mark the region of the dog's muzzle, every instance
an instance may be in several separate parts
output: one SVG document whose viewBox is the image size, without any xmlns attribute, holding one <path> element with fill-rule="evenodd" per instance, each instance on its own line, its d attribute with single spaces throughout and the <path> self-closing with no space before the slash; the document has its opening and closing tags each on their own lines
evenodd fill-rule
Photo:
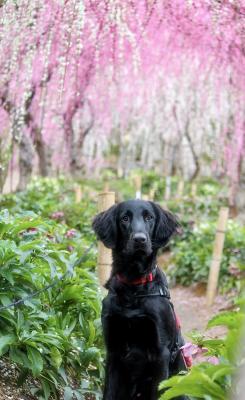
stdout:
<svg viewBox="0 0 245 400">
<path fill-rule="evenodd" d="M 149 236 L 143 232 L 139 232 L 135 233 L 132 233 L 128 241 L 127 246 L 127 251 L 132 254 L 135 253 L 141 252 L 143 253 L 150 254 L 152 250 L 151 242 Z"/>
</svg>

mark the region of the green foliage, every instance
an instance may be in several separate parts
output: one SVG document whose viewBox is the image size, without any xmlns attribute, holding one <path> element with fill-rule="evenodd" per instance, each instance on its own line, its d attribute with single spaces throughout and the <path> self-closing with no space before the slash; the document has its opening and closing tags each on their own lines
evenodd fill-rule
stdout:
<svg viewBox="0 0 245 400">
<path fill-rule="evenodd" d="M 206 349 L 206 356 L 213 356 L 218 357 L 219 361 L 218 365 L 213 365 L 212 363 L 205 361 L 193 367 L 186 373 L 175 376 L 161 383 L 160 388 L 163 392 L 160 399 L 163 400 L 169 400 L 181 395 L 186 395 L 191 396 L 191 399 L 216 400 L 222 400 L 227 399 L 230 394 L 236 395 L 237 385 L 232 385 L 235 369 L 245 361 L 237 357 L 237 351 L 241 338 L 241 333 L 245 320 L 245 314 L 241 311 L 222 312 L 210 320 L 208 324 L 208 328 L 221 325 L 226 326 L 229 331 L 224 339 L 207 339 L 203 336 L 197 335 L 192 337 L 200 347 Z"/>
<path fill-rule="evenodd" d="M 64 399 L 86 399 L 85 393 L 90 393 L 92 399 L 100 398 L 100 388 L 103 376 L 102 360 L 104 355 L 100 323 L 100 307 L 101 301 L 96 277 L 94 273 L 96 262 L 96 251 L 94 247 L 82 264 L 75 267 L 78 259 L 90 245 L 95 238 L 91 228 L 91 221 L 96 212 L 97 193 L 102 190 L 105 182 L 109 183 L 110 190 L 116 191 L 118 201 L 135 197 L 134 179 L 117 179 L 113 171 L 105 171 L 101 180 L 80 180 L 84 199 L 79 203 L 75 203 L 74 182 L 63 178 L 55 179 L 45 178 L 34 179 L 25 192 L 0 196 L 0 209 L 6 208 L 0 214 L 0 307 L 23 298 L 57 280 L 57 285 L 26 301 L 20 306 L 0 311 L 0 356 L 5 357 L 16 363 L 20 372 L 19 383 L 32 376 L 38 384 L 31 389 L 39 400 L 57 396 L 64 392 Z M 183 236 L 174 238 L 171 245 L 176 266 L 171 275 L 182 284 L 190 284 L 194 281 L 206 281 L 211 258 L 217 218 L 219 209 L 225 202 L 219 186 L 211 181 L 206 181 L 197 185 L 198 198 L 194 199 L 190 198 L 190 185 L 186 184 L 184 198 L 168 201 L 168 208 L 179 216 L 184 230 Z M 196 333 L 195 340 L 199 345 L 207 347 L 210 356 L 220 357 L 221 368 L 204 363 L 191 371 L 197 370 L 199 386 L 196 390 L 196 395 L 206 386 L 210 389 L 205 400 L 220 398 L 227 389 L 233 368 L 233 355 L 234 333 L 237 329 L 235 321 L 224 315 L 211 321 L 209 325 L 228 322 L 230 331 L 226 339 L 206 339 Z M 241 290 L 240 274 L 245 270 L 243 245 L 244 229 L 234 222 L 229 220 L 221 269 L 221 284 L 226 290 L 235 286 Z M 165 179 L 154 172 L 143 173 L 138 171 L 142 176 L 142 192 L 147 195 L 152 187 L 156 190 L 156 200 L 162 201 L 165 190 Z M 171 184 L 174 193 L 177 189 L 178 179 L 173 177 Z M 185 376 L 179 376 L 171 379 L 180 385 Z M 235 318 L 241 325 L 243 316 L 236 314 Z M 192 386 L 192 374 L 184 383 Z M 67 270 L 69 272 L 62 281 L 58 281 Z M 168 390 L 168 395 L 177 394 L 175 384 L 173 393 Z M 242 306 L 243 302 L 240 298 L 237 304 Z"/>
<path fill-rule="evenodd" d="M 95 255 L 94 251 L 88 255 L 83 264 L 74 268 L 79 256 L 84 253 L 91 238 L 90 231 L 87 238 L 78 231 L 71 230 L 63 223 L 59 223 L 51 219 L 46 219 L 31 211 L 24 211 L 18 214 L 12 215 L 6 210 L 2 210 L 0 215 L 0 306 L 6 306 L 14 301 L 25 298 L 30 294 L 52 283 L 57 280 L 57 284 L 39 295 L 28 299 L 21 305 L 0 311 L 0 355 L 8 358 L 19 366 L 20 372 L 20 383 L 29 376 L 37 378 L 41 386 L 32 389 L 38 398 L 48 399 L 51 394 L 57 398 L 57 394 L 62 386 L 66 386 L 66 399 L 68 396 L 70 383 L 75 381 L 78 388 L 74 394 L 79 398 L 86 392 L 99 392 L 99 388 L 103 374 L 102 365 L 102 342 L 100 322 L 100 308 L 101 300 L 98 290 L 97 281 L 93 272 L 95 265 Z M 70 272 L 63 280 L 59 280 L 66 271 Z"/>
<path fill-rule="evenodd" d="M 202 222 L 193 228 L 191 224 L 185 226 L 184 234 L 181 238 L 177 240 L 176 246 L 173 248 L 175 268 L 171 273 L 174 278 L 183 285 L 188 285 L 194 282 L 207 282 L 208 275 L 211 261 L 213 244 L 215 236 L 216 222 Z M 245 263 L 245 255 L 243 250 L 243 245 L 245 232 L 245 228 L 241 226 L 233 220 L 229 220 L 225 239 L 224 250 L 221 264 L 220 279 L 220 287 L 227 290 L 237 285 L 239 290 L 241 282 L 237 279 L 239 272 L 239 266 L 241 270 Z M 237 274 L 230 269 L 231 264 L 236 264 L 238 270 Z"/>
<path fill-rule="evenodd" d="M 149 193 L 151 189 L 155 189 L 155 198 L 158 200 L 162 200 L 164 196 L 165 189 L 166 179 L 155 172 L 153 171 L 148 171 L 143 174 L 142 179 L 142 191 L 143 193 L 148 194 Z"/>
</svg>

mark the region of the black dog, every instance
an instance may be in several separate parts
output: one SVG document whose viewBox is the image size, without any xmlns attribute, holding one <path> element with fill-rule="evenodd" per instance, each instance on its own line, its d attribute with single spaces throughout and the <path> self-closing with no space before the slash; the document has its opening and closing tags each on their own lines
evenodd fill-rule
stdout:
<svg viewBox="0 0 245 400">
<path fill-rule="evenodd" d="M 156 265 L 156 257 L 158 249 L 166 245 L 170 238 L 176 231 L 179 225 L 176 218 L 172 214 L 153 202 L 137 200 L 130 200 L 111 207 L 108 211 L 98 214 L 93 221 L 93 227 L 99 239 L 103 242 L 105 246 L 112 249 L 113 257 L 112 272 L 109 280 L 106 285 L 109 292 L 103 302 L 102 319 L 103 329 L 107 353 L 105 386 L 103 400 L 156 400 L 158 396 L 158 386 L 161 381 L 187 368 L 180 347 L 184 344 L 170 298 L 165 275 Z M 178 399 L 186 399 L 185 396 Z"/>
</svg>

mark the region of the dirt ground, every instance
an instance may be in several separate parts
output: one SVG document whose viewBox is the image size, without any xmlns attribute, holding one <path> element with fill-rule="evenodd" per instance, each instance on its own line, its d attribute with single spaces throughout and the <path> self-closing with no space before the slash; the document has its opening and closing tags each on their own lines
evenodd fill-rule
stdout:
<svg viewBox="0 0 245 400">
<path fill-rule="evenodd" d="M 210 337 L 223 336 L 225 332 L 224 327 L 215 327 L 205 332 L 207 323 L 209 319 L 220 311 L 226 308 L 230 304 L 230 300 L 228 297 L 220 295 L 216 297 L 214 304 L 209 308 L 206 304 L 206 290 L 205 286 L 199 285 L 188 287 L 176 286 L 170 290 L 171 298 L 174 305 L 175 311 L 181 322 L 182 331 L 187 341 L 190 340 L 187 336 L 190 331 L 197 330 L 203 332 Z"/>
<path fill-rule="evenodd" d="M 7 362 L 6 363 L 3 357 L 1 360 L 0 358 L 0 400 L 32 400 L 35 398 L 33 397 L 26 392 L 28 392 L 28 388 L 27 387 L 26 391 L 19 388 L 18 389 L 16 385 L 17 377 L 17 371 L 15 366 Z"/>
<path fill-rule="evenodd" d="M 205 288 L 200 285 L 189 287 L 176 286 L 170 290 L 171 298 L 175 308 L 176 313 L 180 319 L 182 327 L 182 331 L 188 342 L 187 333 L 195 329 L 201 332 L 205 330 L 208 320 L 219 311 L 225 308 L 229 303 L 229 298 L 222 296 L 217 296 L 214 305 L 209 308 L 206 305 L 205 292 Z M 35 399 L 26 392 L 17 388 L 16 387 L 16 371 L 13 366 L 7 365 L 0 359 L 0 400 L 31 400 Z M 214 328 L 208 332 L 208 335 L 212 337 L 222 336 L 225 333 L 223 328 Z"/>
</svg>

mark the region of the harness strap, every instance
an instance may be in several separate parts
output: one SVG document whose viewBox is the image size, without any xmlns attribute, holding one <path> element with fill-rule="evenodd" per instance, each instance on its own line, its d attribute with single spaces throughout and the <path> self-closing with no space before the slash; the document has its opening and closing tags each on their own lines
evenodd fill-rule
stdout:
<svg viewBox="0 0 245 400">
<path fill-rule="evenodd" d="M 173 305 L 170 301 L 175 320 L 176 326 L 176 335 L 174 348 L 172 350 L 171 359 L 171 363 L 174 363 L 179 354 L 183 361 L 183 363 L 186 369 L 192 367 L 192 357 L 185 356 L 182 347 L 184 343 L 181 334 L 181 325 L 179 317 L 176 314 Z M 150 292 L 144 293 L 134 294 L 134 298 L 138 298 L 156 296 L 161 296 L 170 299 L 170 293 L 167 284 L 166 278 L 160 268 L 159 270 L 163 277 L 163 283 L 158 286 L 157 290 Z M 116 278 L 118 281 L 128 285 L 136 286 L 145 284 L 149 282 L 153 282 L 156 275 L 157 265 L 155 269 L 148 274 L 144 276 L 134 280 L 130 281 L 121 274 L 117 274 Z"/>
<path fill-rule="evenodd" d="M 182 359 L 186 368 L 187 369 L 192 367 L 192 356 L 186 356 L 182 347 L 184 342 L 183 341 L 181 334 L 181 323 L 179 318 L 176 314 L 172 303 L 171 303 L 173 311 L 175 318 L 176 328 L 177 332 L 176 339 L 175 348 L 172 352 L 172 354 L 171 361 L 174 362 L 174 361 L 178 355 L 179 351 L 180 352 Z"/>
<path fill-rule="evenodd" d="M 153 292 L 149 292 L 145 294 L 139 294 L 135 295 L 136 298 L 141 297 L 145 297 L 158 296 L 165 297 L 169 299 L 170 299 L 170 294 L 168 288 L 166 286 L 162 285 L 160 286 L 159 284 L 158 290 Z"/>
</svg>

